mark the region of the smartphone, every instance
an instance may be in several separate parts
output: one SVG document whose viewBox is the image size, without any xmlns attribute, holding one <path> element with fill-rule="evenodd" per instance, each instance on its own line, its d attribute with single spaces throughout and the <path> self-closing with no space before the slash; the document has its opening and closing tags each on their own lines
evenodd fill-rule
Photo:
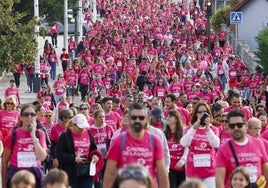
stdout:
<svg viewBox="0 0 268 188">
<path fill-rule="evenodd" d="M 204 127 L 206 123 L 205 124 L 205 119 L 209 117 L 209 114 L 205 112 L 201 118 L 200 119 L 200 124 L 203 128 Z"/>
</svg>

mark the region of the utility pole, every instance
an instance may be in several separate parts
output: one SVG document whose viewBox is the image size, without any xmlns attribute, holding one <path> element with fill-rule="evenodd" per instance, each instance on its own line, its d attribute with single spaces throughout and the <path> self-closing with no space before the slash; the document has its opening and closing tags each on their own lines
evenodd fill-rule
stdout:
<svg viewBox="0 0 268 188">
<path fill-rule="evenodd" d="M 40 69 L 40 60 L 39 51 L 40 47 L 39 40 L 39 25 L 35 24 L 35 39 L 37 43 L 37 48 L 36 53 L 35 63 L 34 65 L 35 69 L 33 81 L 33 92 L 36 93 L 40 91 L 41 87 Z M 34 0 L 34 15 L 37 20 L 39 20 L 39 0 Z"/>
<path fill-rule="evenodd" d="M 64 47 L 68 52 L 68 0 L 64 0 Z"/>
<path fill-rule="evenodd" d="M 211 29 L 210 22 L 210 18 L 212 15 L 212 3 L 210 0 L 208 1 L 207 1 L 206 5 L 206 9 L 207 25 L 207 46 L 208 52 L 211 52 L 211 48 L 210 35 L 210 27 Z"/>
</svg>

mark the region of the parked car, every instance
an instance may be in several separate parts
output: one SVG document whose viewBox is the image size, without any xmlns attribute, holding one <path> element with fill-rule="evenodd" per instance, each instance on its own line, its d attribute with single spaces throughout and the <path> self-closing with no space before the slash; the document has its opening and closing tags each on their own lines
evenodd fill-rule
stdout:
<svg viewBox="0 0 268 188">
<path fill-rule="evenodd" d="M 40 31 L 45 31 L 45 35 L 49 35 L 50 34 L 49 31 L 49 24 L 46 22 L 44 22 L 40 27 Z M 75 32 L 75 23 L 68 23 L 68 34 L 74 34 Z M 90 31 L 88 26 L 86 22 L 83 22 L 82 29 L 83 35 L 85 35 Z M 60 22 L 57 22 L 59 27 L 59 33 L 60 35 L 64 34 L 64 24 Z"/>
</svg>

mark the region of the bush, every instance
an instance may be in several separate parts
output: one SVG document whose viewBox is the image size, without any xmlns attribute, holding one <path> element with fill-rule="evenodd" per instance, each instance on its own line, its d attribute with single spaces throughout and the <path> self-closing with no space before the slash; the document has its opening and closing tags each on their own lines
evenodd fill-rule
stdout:
<svg viewBox="0 0 268 188">
<path fill-rule="evenodd" d="M 217 31 L 220 29 L 222 23 L 223 24 L 227 24 L 225 25 L 230 26 L 230 24 L 229 15 L 228 17 L 230 10 L 230 6 L 225 6 L 227 7 L 224 7 L 220 9 L 218 9 L 215 13 L 212 18 L 212 25 L 214 30 Z"/>
<path fill-rule="evenodd" d="M 264 28 L 264 29 L 260 31 L 256 38 L 257 44 L 258 42 L 258 48 L 257 52 L 255 52 L 256 55 L 259 59 L 258 63 L 261 65 L 262 65 L 264 73 L 268 74 L 268 28 Z"/>
</svg>

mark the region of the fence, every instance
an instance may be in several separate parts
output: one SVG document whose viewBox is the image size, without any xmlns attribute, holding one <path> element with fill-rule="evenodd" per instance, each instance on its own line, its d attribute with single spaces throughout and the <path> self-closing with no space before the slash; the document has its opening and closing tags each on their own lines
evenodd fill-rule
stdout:
<svg viewBox="0 0 268 188">
<path fill-rule="evenodd" d="M 242 59 L 248 68 L 249 68 L 250 72 L 253 72 L 258 64 L 258 59 L 254 53 L 254 52 L 250 50 L 249 45 L 248 45 L 242 40 L 238 38 L 237 45 L 237 55 L 239 55 L 241 59 L 241 61 Z M 230 30 L 226 25 L 222 25 L 222 26 L 228 33 L 228 38 L 230 45 L 234 46 L 235 48 L 235 42 L 236 38 L 234 33 L 231 31 Z"/>
</svg>

